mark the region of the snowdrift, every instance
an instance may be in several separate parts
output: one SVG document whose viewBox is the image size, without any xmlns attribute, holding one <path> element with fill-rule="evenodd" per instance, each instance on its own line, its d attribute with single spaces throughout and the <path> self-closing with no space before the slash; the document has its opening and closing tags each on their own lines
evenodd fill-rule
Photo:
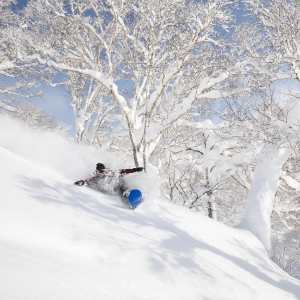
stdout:
<svg viewBox="0 0 300 300">
<path fill-rule="evenodd" d="M 293 300 L 300 299 L 300 283 L 289 276 L 270 261 L 261 243 L 248 231 L 231 228 L 161 200 L 149 192 L 144 203 L 134 211 L 128 209 L 114 196 L 103 195 L 85 187 L 80 188 L 71 184 L 73 179 L 93 168 L 95 160 L 104 156 L 88 148 L 77 146 L 54 134 L 34 131 L 8 119 L 1 119 L 0 124 L 10 124 L 5 133 L 0 133 L 0 162 L 2 169 L 0 176 L 1 189 L 0 210 L 0 300 L 60 299 L 85 300 L 101 299 L 126 300 L 185 300 L 248 300 L 252 299 Z M 158 184 L 148 178 L 143 181 L 146 191 Z M 115 161 L 116 166 L 121 163 L 121 158 Z M 95 156 L 90 157 L 92 151 Z"/>
</svg>

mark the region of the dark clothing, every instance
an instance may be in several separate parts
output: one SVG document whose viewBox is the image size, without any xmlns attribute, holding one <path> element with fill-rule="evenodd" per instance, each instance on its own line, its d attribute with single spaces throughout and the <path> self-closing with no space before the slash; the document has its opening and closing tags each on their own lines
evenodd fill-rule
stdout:
<svg viewBox="0 0 300 300">
<path fill-rule="evenodd" d="M 121 175 L 126 175 L 132 173 L 139 172 L 143 171 L 143 168 L 142 167 L 138 167 L 138 168 L 125 169 L 121 169 L 120 172 Z"/>
<path fill-rule="evenodd" d="M 139 168 L 122 169 L 118 171 L 116 172 L 118 172 L 122 175 L 130 174 L 131 173 L 143 171 L 143 168 L 141 167 L 137 167 Z M 104 168 L 101 169 L 97 168 L 95 172 L 98 174 L 103 174 L 101 173 L 105 174 L 109 172 L 112 172 L 112 170 Z"/>
<path fill-rule="evenodd" d="M 75 182 L 76 185 L 86 185 L 92 188 L 102 192 L 114 194 L 118 194 L 122 195 L 127 189 L 126 184 L 122 176 L 132 173 L 139 172 L 143 171 L 143 168 L 139 168 L 123 169 L 116 171 L 108 169 L 101 169 L 97 168 L 95 172 L 95 176 L 84 180 L 80 180 Z"/>
</svg>

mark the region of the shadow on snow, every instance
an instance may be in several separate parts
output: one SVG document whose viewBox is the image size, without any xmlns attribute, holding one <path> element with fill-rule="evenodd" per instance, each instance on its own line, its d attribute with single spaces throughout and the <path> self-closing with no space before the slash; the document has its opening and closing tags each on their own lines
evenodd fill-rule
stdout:
<svg viewBox="0 0 300 300">
<path fill-rule="evenodd" d="M 152 214 L 145 216 L 138 214 L 133 214 L 131 210 L 126 209 L 118 197 L 104 195 L 100 198 L 97 192 L 85 188 L 81 191 L 79 188 L 67 183 L 56 182 L 55 184 L 50 184 L 43 180 L 38 178 L 32 178 L 24 176 L 18 176 L 18 184 L 32 197 L 38 201 L 47 204 L 53 204 L 67 206 L 84 212 L 97 219 L 102 218 L 113 223 L 121 223 L 125 221 L 135 225 L 136 231 L 130 233 L 143 238 L 148 238 L 139 234 L 139 228 L 144 227 L 151 227 L 168 234 L 168 237 L 160 240 L 153 240 L 149 239 L 146 246 L 151 255 L 149 261 L 152 269 L 157 272 L 162 272 L 170 265 L 174 266 L 178 269 L 183 269 L 198 275 L 205 276 L 210 279 L 215 280 L 201 266 L 199 259 L 201 255 L 196 258 L 199 251 L 208 251 L 227 260 L 246 271 L 256 278 L 260 279 L 273 286 L 293 293 L 298 298 L 300 294 L 300 286 L 290 281 L 284 280 L 277 281 L 262 271 L 267 268 L 268 261 L 261 262 L 262 268 L 259 268 L 251 262 L 229 254 L 192 236 L 186 231 L 180 228 L 175 224 L 173 219 Z M 221 270 L 223 276 L 239 281 L 243 286 L 247 285 L 238 278 L 233 277 L 229 270 Z M 247 288 L 255 294 L 255 289 L 248 285 Z M 277 275 L 275 271 L 270 268 L 267 270 Z M 241 243 L 238 247 L 244 247 Z M 255 257 L 255 252 L 251 254 Z"/>
</svg>

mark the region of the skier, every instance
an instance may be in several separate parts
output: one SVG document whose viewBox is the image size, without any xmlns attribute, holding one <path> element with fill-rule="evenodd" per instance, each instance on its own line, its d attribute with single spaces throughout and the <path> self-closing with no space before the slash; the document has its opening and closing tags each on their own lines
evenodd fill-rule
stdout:
<svg viewBox="0 0 300 300">
<path fill-rule="evenodd" d="M 103 163 L 97 163 L 96 166 L 95 174 L 93 177 L 83 180 L 79 180 L 73 183 L 80 186 L 86 185 L 92 188 L 100 191 L 106 193 L 111 193 L 115 194 L 116 193 L 120 195 L 122 199 L 127 197 L 126 192 L 128 192 L 128 188 L 122 176 L 132 173 L 144 171 L 142 167 L 127 169 L 123 169 L 115 171 L 116 170 L 107 169 Z"/>
</svg>

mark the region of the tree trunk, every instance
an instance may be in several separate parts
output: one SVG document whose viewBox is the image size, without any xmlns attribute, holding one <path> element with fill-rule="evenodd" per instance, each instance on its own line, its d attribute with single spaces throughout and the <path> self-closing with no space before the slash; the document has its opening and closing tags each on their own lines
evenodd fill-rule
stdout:
<svg viewBox="0 0 300 300">
<path fill-rule="evenodd" d="M 207 193 L 206 193 L 208 197 L 207 206 L 208 204 L 208 217 L 216 220 L 216 207 L 214 201 L 213 192 L 211 188 L 209 177 L 209 170 L 207 167 L 205 170 L 205 175 L 206 183 Z"/>
<path fill-rule="evenodd" d="M 131 143 L 133 158 L 135 166 L 135 167 L 139 167 L 138 152 L 137 146 L 134 140 L 133 134 L 133 130 L 132 125 L 130 121 L 127 116 L 126 117 L 125 115 L 128 128 L 129 138 Z"/>
<path fill-rule="evenodd" d="M 213 212 L 212 203 L 209 199 L 208 204 L 208 216 L 209 218 L 213 218 Z"/>
<path fill-rule="evenodd" d="M 248 195 L 248 201 L 244 218 L 240 226 L 249 230 L 257 236 L 257 237 L 269 252 L 271 248 L 271 215 L 273 210 L 274 198 L 279 184 L 279 180 L 283 165 L 288 159 L 290 152 L 289 148 L 283 148 L 273 145 L 265 145 L 260 154 L 254 174 L 251 188 Z"/>
</svg>

